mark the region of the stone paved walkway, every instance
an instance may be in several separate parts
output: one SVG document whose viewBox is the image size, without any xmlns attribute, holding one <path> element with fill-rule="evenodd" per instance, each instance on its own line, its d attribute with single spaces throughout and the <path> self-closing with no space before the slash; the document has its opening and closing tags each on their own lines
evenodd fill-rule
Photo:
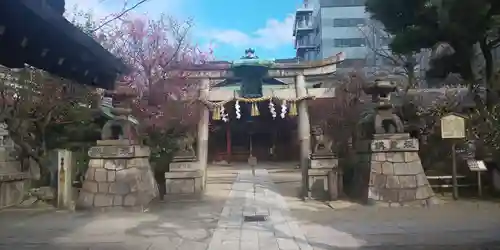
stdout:
<svg viewBox="0 0 500 250">
<path fill-rule="evenodd" d="M 0 249 L 83 250 L 118 250 L 122 249 L 133 250 L 257 250 L 312 250 L 398 249 L 407 250 L 425 249 L 454 250 L 500 249 L 500 203 L 468 200 L 452 201 L 448 204 L 431 209 L 413 208 L 387 208 L 367 207 L 344 201 L 333 203 L 334 210 L 322 202 L 314 201 L 302 202 L 297 197 L 300 186 L 300 171 L 290 164 L 273 165 L 259 164 L 254 178 L 248 164 L 229 166 L 213 166 L 209 168 L 206 193 L 201 197 L 188 197 L 183 199 L 169 198 L 166 203 L 157 204 L 146 213 L 115 212 L 111 213 L 100 213 L 56 211 L 24 211 L 20 210 L 0 211 Z M 244 222 L 243 216 L 268 215 L 268 220 L 263 222 Z"/>
<path fill-rule="evenodd" d="M 240 171 L 236 180 L 233 185 L 228 198 L 222 212 L 219 222 L 209 246 L 208 250 L 312 250 L 304 234 L 295 220 L 290 216 L 290 212 L 284 198 L 280 194 L 275 191 L 274 184 L 270 179 L 267 170 L 263 169 L 257 169 L 254 176 L 251 170 L 244 170 Z M 265 216 L 268 220 L 257 222 L 246 222 L 244 217 L 255 216 Z"/>
<path fill-rule="evenodd" d="M 208 188 L 203 197 L 170 197 L 165 203 L 155 204 L 147 213 L 127 212 L 111 212 L 103 213 L 58 211 L 48 210 L 16 209 L 0 211 L 0 250 L 25 250 L 29 249 L 54 250 L 207 250 L 213 232 L 217 226 L 218 220 L 236 176 L 236 171 L 228 169 L 213 170 L 208 173 Z"/>
</svg>

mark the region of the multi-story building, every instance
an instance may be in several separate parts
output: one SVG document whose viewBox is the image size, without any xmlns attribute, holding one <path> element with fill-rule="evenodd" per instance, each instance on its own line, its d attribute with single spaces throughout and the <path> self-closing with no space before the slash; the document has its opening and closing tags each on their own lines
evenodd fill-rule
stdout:
<svg viewBox="0 0 500 250">
<path fill-rule="evenodd" d="M 299 60 L 304 60 L 308 61 L 317 59 L 318 44 L 316 38 L 317 34 L 316 33 L 317 28 L 315 27 L 314 16 L 314 11 L 313 4 L 308 2 L 310 1 L 304 0 L 304 4 L 296 10 L 295 20 L 293 34 L 295 38 L 295 42 L 296 56 Z"/>
<path fill-rule="evenodd" d="M 362 67 L 379 65 L 382 61 L 377 59 L 373 50 L 384 45 L 381 41 L 380 37 L 370 21 L 369 16 L 365 11 L 365 0 L 318 0 L 310 1 L 304 0 L 304 5 L 297 9 L 295 16 L 295 24 L 293 32 L 295 39 L 296 56 L 301 60 L 315 60 L 329 57 L 343 51 L 346 56 L 346 60 L 340 67 L 347 67 L 360 66 Z"/>
</svg>

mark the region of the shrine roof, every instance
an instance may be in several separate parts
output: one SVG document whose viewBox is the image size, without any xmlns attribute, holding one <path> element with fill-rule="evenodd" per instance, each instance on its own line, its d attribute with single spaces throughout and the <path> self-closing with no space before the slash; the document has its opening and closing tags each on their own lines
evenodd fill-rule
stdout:
<svg viewBox="0 0 500 250">
<path fill-rule="evenodd" d="M 218 84 L 213 85 L 213 87 L 218 87 L 235 86 L 239 85 L 241 82 L 241 80 L 239 79 L 230 78 L 217 83 Z M 288 84 L 275 78 L 263 78 L 262 81 L 263 85 L 272 85 L 276 86 L 283 85 L 288 85 Z"/>
<path fill-rule="evenodd" d="M 235 67 L 242 65 L 246 65 L 265 66 L 272 70 L 286 70 L 305 69 L 315 67 L 320 67 L 328 65 L 332 65 L 337 64 L 345 60 L 345 53 L 339 53 L 333 56 L 322 60 L 302 62 L 297 59 L 293 58 L 278 59 L 270 60 L 266 60 L 255 58 L 243 58 L 239 60 L 231 61 L 208 61 L 201 64 L 193 64 L 188 67 L 182 67 L 174 65 L 170 66 L 172 70 L 179 70 L 181 69 L 187 71 L 225 71 L 230 70 Z"/>
<path fill-rule="evenodd" d="M 128 69 L 124 63 L 102 47 L 100 44 L 73 25 L 44 1 L 36 0 L 1 0 L 0 5 L 0 64 L 13 68 L 23 68 L 25 63 L 58 76 L 73 80 L 79 83 L 106 89 L 112 89 L 118 74 L 126 73 Z"/>
</svg>

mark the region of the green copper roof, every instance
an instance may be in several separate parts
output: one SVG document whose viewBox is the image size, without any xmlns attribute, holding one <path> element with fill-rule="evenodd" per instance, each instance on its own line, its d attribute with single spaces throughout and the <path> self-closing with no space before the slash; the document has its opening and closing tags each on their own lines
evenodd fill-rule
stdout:
<svg viewBox="0 0 500 250">
<path fill-rule="evenodd" d="M 251 48 L 249 48 L 245 50 L 245 56 L 241 57 L 240 60 L 236 60 L 232 62 L 232 67 L 245 66 L 252 66 L 269 67 L 273 65 L 274 64 L 274 60 L 264 60 L 257 58 L 259 57 L 255 55 L 255 50 Z"/>
<path fill-rule="evenodd" d="M 241 60 L 236 60 L 232 62 L 232 66 L 234 67 L 243 66 L 262 66 L 269 67 L 273 65 L 274 64 L 274 60 L 253 59 L 252 59 L 239 59 Z"/>
</svg>

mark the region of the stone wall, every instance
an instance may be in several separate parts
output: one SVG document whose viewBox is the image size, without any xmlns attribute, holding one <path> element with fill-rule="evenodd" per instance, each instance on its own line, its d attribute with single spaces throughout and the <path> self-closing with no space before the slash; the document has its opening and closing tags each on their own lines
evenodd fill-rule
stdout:
<svg viewBox="0 0 500 250">
<path fill-rule="evenodd" d="M 154 198 L 158 196 L 158 189 L 149 162 L 149 156 L 150 152 L 148 147 L 137 145 L 124 145 L 129 142 L 117 140 L 115 141 L 100 141 L 96 147 L 92 147 L 89 151 L 90 160 L 88 169 L 85 176 L 85 180 L 77 202 L 78 208 L 132 207 L 146 207 Z"/>
<path fill-rule="evenodd" d="M 30 176 L 29 172 L 22 172 L 20 162 L 16 159 L 12 153 L 14 152 L 14 143 L 8 136 L 7 132 L 3 126 L 0 126 L 0 209 L 3 208 L 17 205 L 23 201 L 25 192 L 30 180 Z"/>
<path fill-rule="evenodd" d="M 26 187 L 29 181 L 27 174 L 23 173 L 16 174 L 0 175 L 0 209 L 20 204 L 23 201 Z"/>
<path fill-rule="evenodd" d="M 391 206 L 396 206 L 417 205 L 428 206 L 435 203 L 436 199 L 425 174 L 418 153 L 418 140 L 410 138 L 407 134 L 385 134 L 377 135 L 375 139 L 371 141 L 370 146 L 371 153 L 370 160 L 370 168 L 368 190 L 367 194 L 369 203 L 382 203 Z"/>
</svg>

